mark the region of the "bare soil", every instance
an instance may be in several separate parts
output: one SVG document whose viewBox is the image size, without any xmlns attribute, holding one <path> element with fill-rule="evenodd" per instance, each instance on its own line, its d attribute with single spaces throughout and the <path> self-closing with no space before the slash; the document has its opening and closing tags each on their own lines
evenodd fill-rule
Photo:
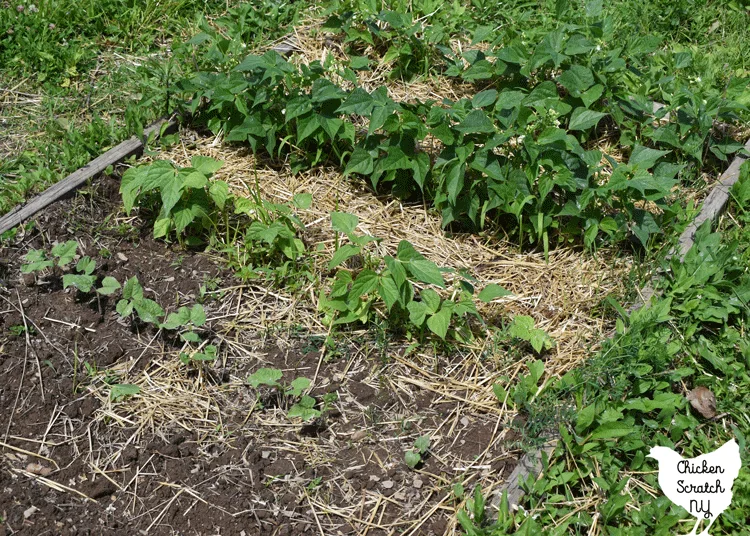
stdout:
<svg viewBox="0 0 750 536">
<path fill-rule="evenodd" d="M 509 450 L 518 436 L 495 416 L 470 409 L 459 399 L 444 396 L 425 383 L 414 383 L 409 395 L 393 386 L 392 361 L 365 336 L 358 345 L 343 345 L 320 361 L 321 337 L 302 331 L 240 333 L 227 322 L 223 301 L 228 295 L 209 291 L 239 285 L 216 258 L 151 239 L 150 228 L 121 214 L 117 179 L 104 177 L 82 194 L 54 205 L 38 218 L 36 228 L 0 250 L 0 535 L 171 534 L 319 535 L 456 534 L 454 483 L 463 483 L 469 490 L 476 482 L 500 481 L 513 470 L 519 451 Z M 219 346 L 221 359 L 202 369 L 181 364 L 176 356 L 181 343 L 152 326 L 121 319 L 115 311 L 116 300 L 61 288 L 61 273 L 25 279 L 19 271 L 28 248 L 46 249 L 70 238 L 80 241 L 79 252 L 96 259 L 99 278 L 109 274 L 121 281 L 136 274 L 149 296 L 169 311 L 202 299 L 209 318 L 202 335 Z M 306 423 L 285 418 L 290 401 L 272 392 L 252 389 L 244 379 L 261 366 L 283 369 L 285 382 L 319 371 L 312 396 L 336 392 L 339 400 L 320 418 Z M 196 397 L 183 400 L 186 415 L 205 402 L 204 417 L 186 417 L 164 418 L 170 386 L 157 380 L 166 375 Z M 405 465 L 404 452 L 425 432 L 432 435 L 432 450 L 414 470 Z M 129 382 L 140 377 L 142 393 L 121 402 L 108 399 L 110 383 Z M 231 341 L 241 341 L 254 352 L 237 353 Z M 448 358 L 441 366 L 461 366 L 461 354 Z M 138 402 L 148 398 L 158 402 L 145 409 Z"/>
</svg>

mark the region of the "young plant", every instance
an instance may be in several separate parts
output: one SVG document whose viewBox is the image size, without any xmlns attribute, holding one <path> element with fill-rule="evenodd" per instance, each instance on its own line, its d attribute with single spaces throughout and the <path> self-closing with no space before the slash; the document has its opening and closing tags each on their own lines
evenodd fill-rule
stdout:
<svg viewBox="0 0 750 536">
<path fill-rule="evenodd" d="M 500 382 L 493 385 L 493 392 L 501 405 L 506 404 L 509 398 L 518 410 L 532 402 L 539 395 L 540 391 L 539 382 L 544 375 L 544 363 L 540 360 L 535 360 L 528 365 L 529 374 L 520 374 L 515 385 L 507 390 L 505 386 L 509 383 L 509 379 L 506 375 L 499 378 Z"/>
<path fill-rule="evenodd" d="M 309 387 L 312 381 L 300 376 L 288 384 L 279 382 L 283 375 L 281 370 L 273 368 L 261 368 L 248 378 L 248 383 L 256 388 L 262 385 L 272 388 L 275 394 L 282 400 L 288 398 L 294 399 L 298 398 L 295 403 L 290 406 L 287 414 L 289 418 L 298 418 L 307 421 L 320 417 L 331 405 L 337 398 L 336 393 L 328 393 L 323 396 L 323 407 L 319 410 L 314 408 L 317 403 L 315 398 L 304 393 Z"/>
<path fill-rule="evenodd" d="M 224 162 L 202 156 L 194 156 L 191 161 L 192 166 L 184 168 L 177 167 L 170 162 L 162 160 L 150 164 L 130 168 L 123 174 L 120 190 L 125 210 L 129 214 L 136 204 L 145 205 L 159 210 L 154 223 L 154 238 L 168 237 L 175 232 L 178 241 L 183 242 L 183 235 L 187 234 L 187 244 L 202 244 L 201 232 L 218 229 L 218 212 L 223 211 L 229 196 L 229 189 L 226 182 L 208 180 L 221 166 Z"/>
<path fill-rule="evenodd" d="M 416 439 L 412 449 L 405 452 L 405 462 L 412 470 L 423 461 L 429 450 L 431 441 L 430 436 L 427 434 L 421 436 Z"/>
<path fill-rule="evenodd" d="M 297 277 L 305 271 L 299 262 L 305 252 L 305 245 L 297 234 L 304 229 L 304 225 L 292 209 L 308 209 L 312 201 L 311 195 L 306 193 L 294 195 L 292 207 L 284 204 L 272 203 L 261 199 L 257 187 L 252 198 L 234 198 L 235 215 L 249 216 L 253 221 L 246 228 L 243 238 L 231 243 L 224 250 L 230 257 L 230 265 L 238 271 L 240 277 L 244 280 L 262 277 L 272 279 L 277 285 L 286 282 L 294 284 L 294 279 L 306 279 Z"/>
<path fill-rule="evenodd" d="M 28 262 L 21 266 L 21 272 L 25 274 L 39 272 L 43 271 L 54 266 L 54 261 L 47 258 L 45 252 L 41 250 L 32 249 L 27 252 L 24 258 Z"/>
<path fill-rule="evenodd" d="M 159 304 L 154 301 L 144 297 L 144 290 L 135 276 L 127 280 L 122 289 L 122 299 L 119 300 L 116 306 L 116 310 L 121 317 L 125 318 L 130 317 L 134 310 L 136 312 L 141 321 L 158 325 L 160 318 L 164 316 L 164 311 Z"/>
<path fill-rule="evenodd" d="M 519 339 L 530 343 L 535 352 L 539 354 L 554 347 L 555 343 L 553 339 L 543 330 L 534 327 L 534 321 L 532 317 L 524 315 L 516 315 L 513 319 L 508 329 L 508 333 L 511 337 Z"/>
<path fill-rule="evenodd" d="M 373 319 L 377 311 L 396 324 L 407 319 L 412 329 L 421 335 L 427 330 L 444 340 L 450 333 L 459 340 L 471 338 L 471 333 L 466 328 L 465 317 L 469 315 L 479 317 L 472 298 L 473 288 L 468 282 L 462 281 L 452 293 L 451 299 L 444 299 L 432 288 L 424 288 L 417 293 L 416 286 L 429 285 L 444 289 L 446 285 L 441 272 L 437 265 L 416 251 L 408 241 L 402 241 L 398 246 L 396 257 L 386 256 L 382 259 L 371 259 L 364 264 L 369 266 L 354 276 L 350 270 L 338 269 L 328 294 L 321 292 L 319 300 L 319 309 L 325 314 L 324 323 L 336 325 L 357 322 L 366 323 Z M 357 217 L 349 214 L 332 213 L 332 221 L 334 229 L 347 235 L 351 244 L 340 245 L 329 264 L 329 268 L 337 267 L 348 259 L 361 254 L 363 245 L 376 239 L 369 237 L 357 237 L 353 232 L 358 222 Z M 490 287 L 481 297 L 488 300 L 508 292 L 495 285 L 497 289 Z"/>
<path fill-rule="evenodd" d="M 70 286 L 74 286 L 80 291 L 84 293 L 90 292 L 97 278 L 93 274 L 96 268 L 96 262 L 87 255 L 79 260 L 76 266 L 76 270 L 77 274 L 67 274 L 63 275 L 63 288 L 67 288 Z"/>
<path fill-rule="evenodd" d="M 78 241 L 71 240 L 64 243 L 57 244 L 51 250 L 52 259 L 48 258 L 44 251 L 32 249 L 28 251 L 25 257 L 27 264 L 22 265 L 21 269 L 22 273 L 26 273 L 41 272 L 55 266 L 63 268 L 69 264 L 76 256 L 78 245 Z"/>
<path fill-rule="evenodd" d="M 132 396 L 139 394 L 142 391 L 138 385 L 130 384 L 120 384 L 116 383 L 110 385 L 110 400 L 113 402 L 118 402 L 126 399 Z"/>
<path fill-rule="evenodd" d="M 170 313 L 165 322 L 161 323 L 159 328 L 170 330 L 180 329 L 180 338 L 185 341 L 196 343 L 200 341 L 200 337 L 194 330 L 204 325 L 206 321 L 206 315 L 202 304 L 195 304 L 192 308 L 184 307 L 180 307 L 177 312 Z"/>
<path fill-rule="evenodd" d="M 122 288 L 119 282 L 115 278 L 110 276 L 107 276 L 102 279 L 101 287 L 97 289 L 97 292 L 102 295 L 108 296 L 121 289 Z"/>
<path fill-rule="evenodd" d="M 186 365 L 192 362 L 202 363 L 214 361 L 216 359 L 218 348 L 214 345 L 207 345 L 201 350 L 190 353 L 188 352 L 180 352 L 179 357 L 181 362 Z M 189 332 L 184 335 L 195 335 L 197 338 L 197 334 Z"/>
</svg>

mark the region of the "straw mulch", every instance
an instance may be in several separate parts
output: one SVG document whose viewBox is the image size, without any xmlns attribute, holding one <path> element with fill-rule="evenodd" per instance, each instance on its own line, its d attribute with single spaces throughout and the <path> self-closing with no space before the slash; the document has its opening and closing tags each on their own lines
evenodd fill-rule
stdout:
<svg viewBox="0 0 750 536">
<path fill-rule="evenodd" d="M 527 439 L 510 400 L 498 401 L 491 386 L 499 381 L 508 388 L 537 356 L 526 346 L 493 337 L 491 332 L 449 353 L 434 346 L 410 347 L 407 340 L 392 340 L 384 346 L 366 326 L 334 331 L 322 324 L 317 308 L 318 287 L 312 285 L 294 294 L 255 281 L 215 290 L 222 298 L 208 307 L 210 327 L 222 358 L 215 365 L 188 377 L 175 354 L 148 341 L 143 350 L 153 356 L 148 367 L 138 372 L 123 364 L 120 381 L 140 385 L 140 396 L 113 403 L 103 389 L 98 417 L 122 426 L 122 436 L 98 462 L 115 463 L 123 448 L 145 436 L 169 436 L 183 430 L 195 433 L 207 443 L 230 446 L 232 430 L 241 430 L 280 456 L 294 452 L 300 465 L 331 475 L 309 505 L 325 534 L 341 531 L 365 535 L 368 527 L 419 534 L 437 518 L 445 518 L 445 535 L 456 530 L 454 511 L 464 504 L 445 491 L 446 483 L 460 482 L 468 489 L 479 483 L 487 493 L 500 487 Z M 257 188 L 265 200 L 288 204 L 296 193 L 308 192 L 314 197 L 311 209 L 298 211 L 317 273 L 323 274 L 334 250 L 334 234 L 330 226 L 330 211 L 338 210 L 359 216 L 358 232 L 383 239 L 370 245 L 373 255 L 394 254 L 400 240 L 406 240 L 440 266 L 466 270 L 478 280 L 477 287 L 497 282 L 513 294 L 478 307 L 488 324 L 501 326 L 517 314 L 528 315 L 555 340 L 555 347 L 545 355 L 545 374 L 540 386 L 581 364 L 612 327 L 611 319 L 603 318 L 600 308 L 604 296 L 625 294 L 630 261 L 605 250 L 593 255 L 569 249 L 552 250 L 549 255 L 521 252 L 509 242 L 466 234 L 449 236 L 442 230 L 439 216 L 422 206 L 407 206 L 394 199 L 377 197 L 360 184 L 331 169 L 317 169 L 294 175 L 286 168 L 273 168 L 244 149 L 219 143 L 214 139 L 199 138 L 167 149 L 157 156 L 187 167 L 193 155 L 211 156 L 225 162 L 215 177 L 228 182 L 234 194 L 250 196 L 249 188 Z M 301 426 L 287 418 L 285 407 L 265 408 L 245 382 L 246 376 L 263 366 L 283 369 L 288 380 L 301 375 L 313 380 L 314 393 L 336 392 L 339 418 L 326 424 L 333 435 L 290 439 L 286 433 Z M 360 436 L 356 452 L 382 446 L 372 479 L 404 467 L 403 455 L 419 434 L 431 437 L 430 466 L 412 473 L 420 480 L 418 495 L 408 482 L 400 486 L 396 501 L 375 489 L 360 495 L 352 488 L 346 467 L 355 463 L 340 456 Z M 313 356 L 304 357 L 303 340 L 321 339 L 332 334 L 340 353 L 326 347 Z M 363 389 L 388 393 L 377 406 L 360 398 Z M 292 476 L 283 490 L 304 495 L 305 491 Z M 414 433 L 403 435 L 403 422 L 412 422 Z M 481 446 L 468 448 L 467 441 L 479 437 Z M 226 381 L 216 382 L 216 376 L 227 373 Z"/>
<path fill-rule="evenodd" d="M 376 196 L 361 183 L 344 177 L 336 169 L 318 168 L 293 175 L 287 166 L 271 165 L 245 149 L 183 132 L 182 141 L 157 155 L 185 167 L 194 155 L 210 156 L 225 162 L 214 178 L 226 181 L 235 195 L 248 196 L 256 189 L 264 200 L 289 204 L 296 193 L 311 193 L 313 201 L 309 209 L 296 211 L 306 228 L 303 234 L 314 269 L 324 288 L 336 238 L 329 223 L 332 210 L 358 215 L 357 233 L 371 235 L 381 240 L 368 246 L 370 254 L 392 256 L 402 239 L 443 268 L 464 269 L 477 280 L 477 289 L 494 282 L 513 294 L 477 307 L 488 325 L 479 329 L 476 341 L 447 350 L 439 345 L 412 346 L 408 340 L 386 339 L 364 326 L 335 330 L 323 324 L 317 308 L 318 283 L 293 293 L 256 280 L 214 291 L 221 298 L 208 307 L 210 328 L 221 357 L 215 364 L 187 377 L 175 354 L 148 342 L 143 351 L 153 355 L 148 366 L 136 372 L 130 364 L 119 371 L 120 381 L 140 385 L 140 396 L 113 403 L 103 390 L 98 418 L 122 425 L 122 437 L 103 458 L 114 464 L 124 447 L 144 436 L 166 436 L 188 429 L 208 443 L 230 446 L 234 430 L 250 436 L 276 457 L 292 457 L 294 467 L 313 468 L 326 476 L 315 495 L 306 490 L 300 472 L 285 475 L 279 492 L 295 493 L 310 509 L 296 521 L 316 525 L 321 534 L 403 533 L 408 534 L 453 534 L 457 529 L 455 512 L 466 504 L 452 495 L 451 485 L 459 482 L 468 490 L 479 484 L 487 494 L 501 487 L 528 441 L 511 400 L 497 400 L 492 385 L 512 386 L 530 361 L 541 358 L 527 346 L 497 336 L 490 326 L 504 327 L 514 315 L 528 315 L 556 342 L 544 356 L 545 372 L 539 388 L 582 363 L 612 328 L 612 319 L 603 316 L 601 304 L 605 296 L 624 296 L 632 260 L 606 250 L 594 255 L 564 247 L 544 254 L 523 251 L 496 237 L 445 233 L 438 215 L 421 205 L 406 205 L 396 199 Z M 332 412 L 339 416 L 324 423 L 326 434 L 305 434 L 303 425 L 287 417 L 285 408 L 262 403 L 263 393 L 247 389 L 246 376 L 263 366 L 283 369 L 286 381 L 301 376 L 313 379 L 312 394 L 338 393 Z M 388 81 L 394 99 L 456 98 L 464 90 L 443 82 L 421 81 L 410 83 Z M 336 43 L 310 37 L 310 27 L 298 32 L 295 61 L 309 61 L 342 52 Z M 431 437 L 429 460 L 418 470 L 406 470 L 403 455 L 421 434 Z M 384 84 L 386 68 L 369 73 L 362 86 Z M 335 347 L 323 345 L 311 354 L 302 346 L 329 338 Z M 362 392 L 380 393 L 375 403 Z M 360 491 L 353 483 L 370 479 Z"/>
<path fill-rule="evenodd" d="M 599 343 L 601 335 L 611 326 L 599 311 L 604 296 L 626 294 L 626 275 L 631 268 L 631 260 L 609 251 L 600 251 L 596 256 L 567 248 L 551 250 L 546 261 L 543 253 L 519 252 L 516 246 L 504 241 L 469 234 L 449 235 L 442 230 L 440 216 L 420 205 L 405 206 L 397 200 L 375 196 L 360 183 L 346 179 L 336 170 L 318 169 L 294 175 L 286 168 L 278 170 L 266 165 L 245 149 L 218 144 L 212 139 L 198 139 L 191 147 L 179 145 L 159 155 L 183 166 L 189 165 L 189 157 L 198 154 L 222 160 L 224 164 L 214 177 L 228 182 L 234 194 L 250 196 L 248 188 L 258 188 L 264 198 L 273 202 L 290 204 L 294 194 L 306 192 L 313 195 L 312 207 L 297 213 L 306 226 L 305 235 L 313 237 L 324 249 L 316 259 L 322 271 L 334 252 L 334 234 L 330 225 L 330 211 L 347 212 L 359 216 L 357 232 L 381 239 L 371 250 L 376 256 L 393 255 L 400 241 L 407 240 L 420 252 L 440 266 L 466 270 L 479 281 L 478 288 L 496 282 L 514 294 L 478 308 L 484 316 L 509 318 L 517 314 L 529 315 L 535 318 L 536 327 L 543 329 L 557 342 L 555 348 L 545 360 L 550 374 L 559 375 L 580 363 Z M 288 303 L 287 313 L 292 321 L 296 308 Z"/>
</svg>

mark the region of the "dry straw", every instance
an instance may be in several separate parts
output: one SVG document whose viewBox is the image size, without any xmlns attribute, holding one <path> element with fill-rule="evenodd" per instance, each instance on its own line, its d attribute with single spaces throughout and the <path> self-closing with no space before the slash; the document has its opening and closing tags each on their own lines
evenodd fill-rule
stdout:
<svg viewBox="0 0 750 536">
<path fill-rule="evenodd" d="M 310 515 L 303 519 L 322 534 L 368 534 L 380 529 L 385 533 L 428 534 L 433 518 L 445 518 L 445 535 L 456 528 L 455 510 L 464 506 L 445 490 L 458 481 L 468 489 L 479 483 L 487 494 L 504 483 L 497 467 L 512 466 L 519 453 L 518 433 L 510 425 L 515 416 L 508 401 L 498 401 L 491 386 L 504 376 L 513 381 L 537 355 L 525 346 L 510 347 L 484 336 L 447 354 L 428 345 L 413 349 L 407 341 L 393 341 L 379 358 L 372 334 L 360 325 L 337 335 L 339 347 L 346 348 L 343 361 L 327 363 L 321 360 L 290 362 L 299 348 L 292 331 L 323 337 L 331 333 L 317 311 L 317 286 L 312 284 L 295 294 L 252 280 L 216 290 L 222 300 L 209 307 L 209 324 L 223 357 L 216 365 L 189 376 L 173 352 L 146 344 L 147 367 L 122 366 L 120 381 L 140 385 L 141 394 L 113 404 L 105 388 L 95 391 L 103 405 L 98 418 L 123 427 L 119 438 L 101 465 L 114 464 L 123 448 L 145 436 L 167 436 L 181 430 L 193 432 L 205 442 L 226 442 L 235 424 L 278 457 L 293 452 L 304 457 L 304 466 L 334 470 L 317 495 L 306 492 L 299 474 L 286 475 L 284 485 L 308 505 Z M 157 155 L 185 167 L 194 155 L 210 156 L 225 162 L 214 178 L 226 181 L 234 194 L 249 197 L 256 191 L 267 201 L 290 204 L 295 194 L 311 193 L 312 207 L 297 212 L 306 227 L 303 234 L 315 273 L 325 282 L 326 266 L 334 251 L 335 237 L 330 224 L 331 211 L 349 212 L 359 218 L 358 232 L 382 239 L 368 250 L 378 256 L 393 254 L 402 239 L 440 266 L 465 270 L 477 280 L 477 288 L 495 282 L 513 293 L 478 308 L 489 325 L 504 325 L 515 315 L 528 315 L 555 340 L 555 346 L 545 357 L 545 383 L 581 364 L 598 346 L 613 324 L 601 311 L 604 297 L 626 295 L 631 260 L 615 251 L 601 250 L 596 255 L 569 248 L 554 249 L 548 253 L 526 252 L 498 237 L 444 232 L 439 215 L 422 204 L 406 204 L 391 197 L 375 195 L 365 184 L 334 169 L 322 167 L 293 174 L 287 164 L 266 161 L 244 148 L 183 132 L 182 141 Z M 290 438 L 286 431 L 299 431 L 300 425 L 289 420 L 282 408 L 262 408 L 243 382 L 244 375 L 262 366 L 279 366 L 280 358 L 289 373 L 314 379 L 316 388 L 335 388 L 340 398 L 335 407 L 340 414 L 324 436 Z M 432 469 L 413 472 L 420 483 L 418 493 L 409 485 L 399 484 L 388 494 L 381 487 L 354 490 L 340 454 L 358 437 L 357 449 L 363 464 L 386 471 L 403 466 L 403 454 L 415 437 L 402 429 L 406 421 L 431 438 Z M 386 79 L 387 66 L 364 74 L 363 87 L 387 84 L 392 97 L 400 100 L 456 98 L 476 89 L 428 79 L 410 83 Z M 342 47 L 310 25 L 297 30 L 295 62 L 309 62 L 332 54 L 337 62 L 345 59 Z M 388 394 L 380 406 L 377 427 L 364 417 L 373 407 L 359 402 L 355 390 L 364 387 Z M 229 381 L 217 382 L 214 375 L 227 369 Z M 472 438 L 479 446 L 471 452 L 463 445 Z M 201 489 L 195 488 L 189 494 L 204 502 Z M 381 455 L 373 455 L 375 444 L 383 448 Z M 421 398 L 429 402 L 415 408 Z"/>
</svg>

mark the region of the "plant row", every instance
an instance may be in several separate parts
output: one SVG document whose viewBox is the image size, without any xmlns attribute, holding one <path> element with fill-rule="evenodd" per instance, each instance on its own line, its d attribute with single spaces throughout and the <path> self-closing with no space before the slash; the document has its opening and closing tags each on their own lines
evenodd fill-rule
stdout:
<svg viewBox="0 0 750 536">
<path fill-rule="evenodd" d="M 710 136 L 713 118 L 730 118 L 740 106 L 721 99 L 704 100 L 684 87 L 670 97 L 670 107 L 655 112 L 651 95 L 668 83 L 654 84 L 655 76 L 638 70 L 659 43 L 641 38 L 625 49 L 604 50 L 600 44 L 605 30 L 593 23 L 582 27 L 565 27 L 548 34 L 533 47 L 518 39 L 484 53 L 474 50 L 464 54 L 447 73 L 486 88 L 456 102 L 395 102 L 384 86 L 370 92 L 360 88 L 345 90 L 330 80 L 330 74 L 318 63 L 296 67 L 274 52 L 248 56 L 231 73 L 202 73 L 179 84 L 183 91 L 193 96 L 189 110 L 215 133 L 223 133 L 227 141 L 242 142 L 273 157 L 288 159 L 294 171 L 324 163 L 339 165 L 345 172 L 366 178 L 375 190 L 428 199 L 442 213 L 444 225 L 455 222 L 479 229 L 492 225 L 517 232 L 519 243 L 542 244 L 547 250 L 551 241 L 581 241 L 590 248 L 602 239 L 617 241 L 631 235 L 645 245 L 681 208 L 673 203 L 672 192 L 687 164 L 704 159 L 704 142 Z M 595 146 L 598 135 L 613 130 L 627 159 L 616 159 Z M 711 145 L 712 155 L 725 159 L 742 145 L 726 140 Z M 677 109 L 672 121 L 662 121 L 669 109 Z"/>
</svg>

